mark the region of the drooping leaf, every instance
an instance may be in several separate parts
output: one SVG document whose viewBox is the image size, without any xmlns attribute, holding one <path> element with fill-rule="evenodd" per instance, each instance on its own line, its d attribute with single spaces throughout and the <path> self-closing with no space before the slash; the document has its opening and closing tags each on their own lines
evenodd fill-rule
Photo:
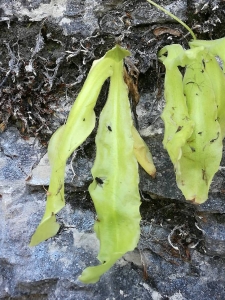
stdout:
<svg viewBox="0 0 225 300">
<path fill-rule="evenodd" d="M 165 130 L 163 143 L 164 147 L 168 152 L 173 163 L 177 174 L 181 173 L 180 172 L 180 161 L 182 154 L 182 148 L 188 139 L 191 135 L 193 131 L 194 123 L 190 118 L 186 101 L 186 97 L 183 92 L 182 76 L 175 61 L 174 60 L 178 57 L 183 54 L 183 48 L 179 45 L 173 45 L 165 47 L 159 52 L 160 58 L 163 62 L 166 68 L 165 83 L 165 94 L 166 104 L 163 112 L 161 116 L 164 122 L 165 126 Z M 166 52 L 168 56 L 163 56 Z"/>
<path fill-rule="evenodd" d="M 220 39 L 211 41 L 198 40 L 189 43 L 192 48 L 203 46 L 206 52 L 212 54 L 209 59 L 210 63 L 208 63 L 209 61 L 202 61 L 202 70 L 207 73 L 215 94 L 216 101 L 218 106 L 217 112 L 218 116 L 217 118 L 221 128 L 222 140 L 225 136 L 225 93 L 224 95 L 225 87 L 225 37 Z M 223 61 L 218 62 L 215 56 Z M 222 63 L 222 69 L 220 63 Z"/>
<path fill-rule="evenodd" d="M 34 246 L 43 241 L 56 234 L 59 228 L 59 224 L 55 220 L 55 214 L 59 212 L 65 205 L 64 194 L 64 177 L 66 162 L 69 157 L 76 148 L 83 143 L 83 142 L 92 131 L 95 125 L 95 117 L 94 108 L 101 88 L 105 80 L 112 75 L 114 63 L 123 57 L 127 55 L 128 51 L 116 46 L 111 50 L 102 58 L 94 62 L 86 80 L 70 112 L 67 122 L 54 133 L 49 143 L 48 152 L 51 168 L 51 176 L 50 183 L 47 195 L 47 201 L 45 213 L 30 242 L 30 246 Z"/>
<path fill-rule="evenodd" d="M 186 51 L 182 50 L 178 53 L 175 51 L 181 47 L 178 45 L 164 47 L 168 50 L 168 55 L 164 56 L 162 60 L 166 67 L 165 90 L 166 105 L 162 117 L 165 123 L 164 145 L 168 152 L 175 167 L 177 184 L 187 200 L 191 200 L 197 203 L 202 203 L 208 199 L 208 191 L 214 175 L 218 169 L 222 155 L 222 140 L 224 133 L 223 129 L 224 115 L 224 111 L 220 108 L 224 107 L 222 96 L 224 83 L 224 74 L 216 61 L 214 56 L 202 45 Z M 186 67 L 184 78 L 177 66 Z M 162 49 L 160 55 L 165 54 L 165 49 Z M 214 86 L 213 80 L 219 80 Z"/>
<path fill-rule="evenodd" d="M 183 154 L 180 161 L 181 171 L 180 175 L 177 176 L 177 182 L 180 189 L 181 189 L 187 200 L 191 200 L 197 203 L 202 203 L 208 199 L 208 192 L 212 179 L 219 167 L 222 156 L 222 140 L 220 124 L 217 119 L 217 103 L 213 85 L 208 74 L 205 70 L 205 66 L 208 64 L 213 64 L 213 56 L 205 51 L 198 53 L 195 59 L 190 62 L 187 66 L 183 81 L 184 92 L 187 98 L 187 104 L 190 117 L 195 123 L 194 131 L 182 149 Z"/>
<path fill-rule="evenodd" d="M 140 231 L 139 227 L 140 217 L 139 209 L 140 199 L 138 186 L 139 180 L 137 162 L 133 150 L 134 144 L 132 134 L 132 121 L 127 88 L 123 79 L 123 62 L 119 61 L 114 64 L 113 73 L 111 77 L 109 93 L 106 104 L 102 111 L 99 122 L 99 126 L 96 138 L 96 143 L 97 151 L 92 173 L 94 180 L 90 186 L 89 191 L 94 202 L 97 214 L 97 220 L 94 227 L 95 231 L 100 242 L 100 249 L 98 258 L 101 263 L 100 265 L 86 268 L 78 279 L 85 283 L 94 283 L 98 281 L 101 275 L 105 272 L 121 257 L 128 251 L 132 250 L 136 247 L 139 237 Z"/>
</svg>

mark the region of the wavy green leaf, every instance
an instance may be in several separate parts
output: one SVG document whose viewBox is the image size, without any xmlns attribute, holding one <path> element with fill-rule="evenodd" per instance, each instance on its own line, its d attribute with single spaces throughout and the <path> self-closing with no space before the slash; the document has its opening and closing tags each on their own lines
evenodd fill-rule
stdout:
<svg viewBox="0 0 225 300">
<path fill-rule="evenodd" d="M 161 116 L 165 124 L 165 130 L 163 143 L 164 147 L 168 152 L 173 163 L 177 174 L 181 173 L 180 172 L 180 161 L 182 154 L 182 148 L 188 139 L 191 135 L 193 131 L 194 123 L 190 118 L 186 101 L 186 97 L 183 92 L 182 76 L 179 70 L 175 59 L 180 56 L 182 56 L 184 51 L 180 45 L 171 45 L 173 46 L 168 46 L 161 50 L 160 58 L 163 62 L 166 68 L 165 83 L 165 95 L 166 103 L 165 107 Z M 163 53 L 167 53 L 167 57 L 161 57 Z"/>
<path fill-rule="evenodd" d="M 179 45 L 168 46 L 160 51 L 161 59 L 166 67 L 165 90 L 166 105 L 162 115 L 165 125 L 164 146 L 167 150 L 175 167 L 177 183 L 182 192 L 187 200 L 191 200 L 196 203 L 202 203 L 208 199 L 208 191 L 214 175 L 219 167 L 222 155 L 222 141 L 225 131 L 225 121 L 223 89 L 224 89 L 224 75 L 215 58 L 204 46 L 196 41 L 190 44 L 199 46 L 186 51 L 180 49 Z M 177 66 L 186 67 L 184 78 Z M 165 55 L 168 49 L 167 56 Z"/>
<path fill-rule="evenodd" d="M 207 64 L 213 63 L 213 56 L 205 51 L 196 56 L 195 61 L 191 60 L 187 66 L 183 81 L 184 92 L 187 98 L 187 104 L 190 117 L 195 123 L 194 131 L 182 149 L 183 154 L 180 161 L 181 170 L 181 174 L 177 176 L 177 182 L 180 189 L 181 189 L 187 200 L 191 200 L 197 203 L 202 203 L 208 199 L 208 191 L 214 175 L 218 170 L 222 156 L 222 138 L 220 125 L 217 119 L 217 103 L 213 85 L 208 73 L 204 71 Z"/>
<path fill-rule="evenodd" d="M 94 62 L 86 80 L 69 114 L 67 122 L 54 133 L 49 143 L 48 152 L 51 168 L 51 176 L 50 183 L 47 195 L 47 201 L 45 213 L 30 242 L 30 246 L 33 246 L 55 235 L 59 229 L 59 225 L 55 219 L 55 214 L 59 212 L 65 205 L 64 194 L 64 178 L 66 162 L 69 157 L 76 148 L 83 143 L 83 142 L 93 130 L 95 125 L 95 117 L 94 108 L 101 88 L 105 80 L 112 75 L 113 71 L 114 63 L 120 60 L 128 54 L 128 51 L 116 46 L 112 50 L 108 51 L 104 57 Z"/>
<path fill-rule="evenodd" d="M 206 52 L 212 54 L 208 59 L 211 61 L 205 60 L 207 61 L 202 61 L 202 69 L 207 73 L 215 94 L 216 101 L 218 106 L 218 117 L 217 117 L 221 127 L 221 134 L 223 139 L 225 136 L 225 97 L 224 93 L 225 87 L 225 38 L 221 38 L 216 40 L 210 41 L 199 40 L 189 43 L 192 48 L 197 47 L 204 47 Z M 215 57 L 222 59 L 223 69 L 220 66 L 218 62 Z"/>
<path fill-rule="evenodd" d="M 134 250 L 138 242 L 140 231 L 139 227 L 140 217 L 139 209 L 140 203 L 140 199 L 138 186 L 139 180 L 137 163 L 133 149 L 134 144 L 132 134 L 132 121 L 127 88 L 123 79 L 123 62 L 119 61 L 114 64 L 113 74 L 111 77 L 109 93 L 106 104 L 102 111 L 99 122 L 99 126 L 96 138 L 96 143 L 97 151 L 92 173 L 94 180 L 90 186 L 89 191 L 94 202 L 97 213 L 97 220 L 94 227 L 95 231 L 100 242 L 100 249 L 98 258 L 102 265 L 86 268 L 78 279 L 85 283 L 94 283 L 98 281 L 101 275 L 105 272 L 121 257 L 128 251 Z"/>
</svg>

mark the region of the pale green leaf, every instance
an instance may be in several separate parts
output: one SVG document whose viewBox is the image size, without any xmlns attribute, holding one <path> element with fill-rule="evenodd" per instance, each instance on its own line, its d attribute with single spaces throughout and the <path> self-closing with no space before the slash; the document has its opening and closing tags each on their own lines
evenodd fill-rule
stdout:
<svg viewBox="0 0 225 300">
<path fill-rule="evenodd" d="M 100 249 L 98 257 L 101 265 L 85 269 L 79 279 L 85 283 L 93 283 L 98 281 L 100 276 L 110 268 L 115 262 L 119 258 L 128 251 L 133 250 L 136 246 L 139 238 L 140 230 L 139 226 L 140 218 L 139 208 L 140 204 L 140 199 L 138 186 L 139 180 L 137 162 L 133 150 L 132 123 L 131 112 L 129 103 L 127 87 L 124 82 L 123 77 L 123 62 L 114 63 L 113 75 L 111 77 L 109 93 L 106 104 L 100 116 L 98 132 L 96 138 L 96 143 L 97 151 L 92 173 L 94 180 L 90 186 L 89 191 L 94 202 L 97 214 L 97 220 L 94 227 L 98 238 L 100 241 Z"/>
<path fill-rule="evenodd" d="M 225 87 L 225 38 L 221 38 L 216 40 L 208 41 L 197 40 L 189 43 L 191 47 L 196 47 L 203 46 L 206 52 L 212 54 L 208 60 L 202 60 L 201 66 L 202 70 L 207 73 L 215 94 L 216 100 L 218 107 L 218 120 L 220 124 L 221 128 L 221 134 L 223 139 L 225 136 L 225 93 L 224 95 Z M 220 67 L 219 63 L 215 57 L 216 56 L 222 59 L 223 69 Z"/>
<path fill-rule="evenodd" d="M 191 61 L 187 66 L 183 82 L 184 89 L 187 99 L 187 104 L 190 117 L 195 123 L 194 131 L 182 149 L 183 154 L 180 161 L 181 172 L 177 177 L 177 182 L 184 195 L 187 200 L 191 200 L 197 203 L 202 203 L 208 199 L 208 191 L 213 177 L 219 167 L 222 156 L 222 140 L 220 124 L 217 119 L 217 107 L 216 98 L 213 85 L 208 73 L 204 71 L 208 64 L 213 64 L 213 56 L 204 51 L 197 56 L 194 61 Z"/>
<path fill-rule="evenodd" d="M 48 149 L 48 153 L 51 167 L 51 176 L 50 183 L 47 195 L 47 202 L 45 212 L 40 224 L 32 237 L 30 246 L 33 246 L 56 234 L 59 226 L 51 216 L 55 214 L 64 207 L 65 203 L 64 196 L 64 177 L 66 162 L 69 157 L 76 148 L 83 143 L 83 142 L 93 130 L 95 125 L 95 117 L 94 108 L 101 88 L 104 82 L 113 72 L 114 63 L 118 61 L 128 54 L 128 51 L 116 46 L 111 50 L 102 58 L 94 62 L 86 80 L 69 114 L 67 122 L 55 132 L 50 141 Z"/>
<path fill-rule="evenodd" d="M 222 139 L 224 135 L 224 110 L 222 110 L 224 101 L 222 96 L 224 85 L 224 75 L 213 55 L 200 43 L 198 47 L 185 51 L 181 51 L 177 57 L 177 46 L 172 54 L 174 45 L 165 47 L 166 50 L 171 49 L 165 57 L 165 49 L 162 51 L 164 56 L 162 60 L 166 67 L 165 90 L 166 105 L 162 115 L 165 125 L 164 145 L 168 152 L 175 167 L 177 183 L 182 192 L 187 200 L 191 200 L 196 203 L 202 203 L 208 199 L 208 192 L 214 173 L 218 170 L 222 155 Z M 177 66 L 187 67 L 183 78 Z M 219 81 L 214 84 L 215 79 Z"/>
<path fill-rule="evenodd" d="M 188 139 L 191 135 L 193 131 L 194 123 L 190 118 L 188 110 L 185 96 L 183 90 L 182 76 L 179 70 L 175 60 L 179 54 L 181 57 L 183 54 L 183 49 L 179 46 L 175 45 L 165 47 L 168 51 L 167 57 L 163 61 L 166 68 L 165 83 L 165 95 L 166 103 L 165 107 L 161 116 L 164 121 L 165 125 L 165 130 L 163 144 L 165 148 L 168 152 L 173 163 L 175 167 L 177 174 L 180 173 L 180 159 L 182 155 L 182 148 Z"/>
</svg>

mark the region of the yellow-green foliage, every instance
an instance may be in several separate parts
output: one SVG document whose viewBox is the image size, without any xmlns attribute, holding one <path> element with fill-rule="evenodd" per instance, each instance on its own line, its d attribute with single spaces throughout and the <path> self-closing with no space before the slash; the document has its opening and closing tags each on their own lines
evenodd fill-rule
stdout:
<svg viewBox="0 0 225 300">
<path fill-rule="evenodd" d="M 137 161 L 133 152 L 132 121 L 127 88 L 123 80 L 123 61 L 114 62 L 113 74 L 110 79 L 110 87 L 107 102 L 101 113 L 96 141 L 97 150 L 95 163 L 92 169 L 92 173 L 94 180 L 90 186 L 89 191 L 94 203 L 97 213 L 97 220 L 94 227 L 95 231 L 100 242 L 100 250 L 98 258 L 102 264 L 98 266 L 85 269 L 79 279 L 84 282 L 91 283 L 97 282 L 100 276 L 115 263 L 115 261 L 127 252 L 132 250 L 136 247 L 139 237 L 139 229 L 140 215 L 139 211 L 140 199 L 138 185 L 139 181 Z"/>
<path fill-rule="evenodd" d="M 96 159 L 92 169 L 93 181 L 89 188 L 97 213 L 97 220 L 94 227 L 97 236 L 100 241 L 100 251 L 98 257 L 102 265 L 85 268 L 79 279 L 85 283 L 93 283 L 99 280 L 100 276 L 105 272 L 125 253 L 134 249 L 138 242 L 140 231 L 139 227 L 140 217 L 139 209 L 140 199 L 138 186 L 139 182 L 138 167 L 137 160 L 150 175 L 155 176 L 155 169 L 152 158 L 147 146 L 133 126 L 128 96 L 128 90 L 123 78 L 123 58 L 130 53 L 117 45 L 101 59 L 94 62 L 83 87 L 71 110 L 66 124 L 60 127 L 51 138 L 48 149 L 48 154 L 52 170 L 49 189 L 47 195 L 46 211 L 38 227 L 31 240 L 30 246 L 33 246 L 56 234 L 59 228 L 55 215 L 65 205 L 64 196 L 64 177 L 66 162 L 71 153 L 84 141 L 94 128 L 95 120 L 94 107 L 101 88 L 106 78 L 110 77 L 110 87 L 107 101 L 100 116 L 98 132 L 96 138 Z"/>
<path fill-rule="evenodd" d="M 165 125 L 164 146 L 167 150 L 174 165 L 176 172 L 176 178 L 178 186 L 183 193 L 186 199 L 198 203 L 202 203 L 208 199 L 208 191 L 214 175 L 218 170 L 222 156 L 222 140 L 225 134 L 225 98 L 223 93 L 225 85 L 225 79 L 223 71 L 216 59 L 215 55 L 221 58 L 223 62 L 224 57 L 225 39 L 207 42 L 205 41 L 194 41 L 190 43 L 191 49 L 184 51 L 180 45 L 173 45 L 164 47 L 159 53 L 159 57 L 166 67 L 165 88 L 165 93 L 166 105 L 162 115 Z M 185 73 L 183 77 L 178 67 L 185 67 Z"/>
<path fill-rule="evenodd" d="M 189 43 L 191 48 L 200 47 L 198 46 L 203 46 L 206 52 L 211 55 L 211 59 L 210 64 L 208 62 L 206 66 L 206 71 L 208 74 L 210 79 L 213 86 L 213 89 L 217 103 L 217 114 L 218 112 L 217 118 L 219 123 L 221 127 L 222 140 L 225 136 L 225 80 L 224 76 L 225 70 L 225 37 L 217 40 L 212 41 L 196 40 Z M 221 67 L 218 67 L 218 63 L 215 57 L 220 58 L 220 63 Z"/>
<path fill-rule="evenodd" d="M 62 126 L 55 132 L 50 141 L 48 148 L 48 155 L 51 167 L 51 177 L 47 197 L 46 211 L 36 231 L 32 237 L 30 244 L 30 246 L 34 246 L 43 241 L 55 235 L 59 229 L 59 225 L 56 221 L 55 214 L 59 212 L 65 205 L 64 192 L 64 178 L 66 162 L 75 149 L 82 144 L 92 131 L 95 125 L 95 116 L 94 109 L 99 93 L 104 82 L 113 72 L 112 64 L 113 65 L 114 58 L 109 55 L 104 57 L 94 62 L 92 67 L 82 89 L 77 98 L 69 114 L 66 124 Z"/>
</svg>

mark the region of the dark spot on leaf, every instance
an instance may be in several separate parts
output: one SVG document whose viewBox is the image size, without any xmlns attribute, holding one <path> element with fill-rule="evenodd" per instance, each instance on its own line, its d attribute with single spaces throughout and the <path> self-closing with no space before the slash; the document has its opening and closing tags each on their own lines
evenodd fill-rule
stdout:
<svg viewBox="0 0 225 300">
<path fill-rule="evenodd" d="M 104 182 L 101 178 L 97 177 L 95 177 L 95 179 L 98 185 L 99 183 L 101 186 Z"/>
<path fill-rule="evenodd" d="M 207 185 L 208 182 L 206 174 L 206 170 L 204 169 L 202 169 L 202 178 L 206 183 Z"/>
<path fill-rule="evenodd" d="M 219 137 L 219 132 L 217 132 L 217 137 L 211 140 L 210 139 L 210 143 L 212 143 L 216 141 Z"/>
<path fill-rule="evenodd" d="M 203 67 L 205 70 L 205 63 L 204 59 L 202 61 Z M 203 71 L 204 73 L 204 69 Z"/>
<path fill-rule="evenodd" d="M 189 81 L 191 82 L 187 82 L 186 85 L 191 84 L 195 84 L 195 82 L 193 81 Z"/>
<path fill-rule="evenodd" d="M 180 131 L 182 131 L 180 130 L 184 127 L 182 126 L 178 126 L 176 133 Z"/>
</svg>

